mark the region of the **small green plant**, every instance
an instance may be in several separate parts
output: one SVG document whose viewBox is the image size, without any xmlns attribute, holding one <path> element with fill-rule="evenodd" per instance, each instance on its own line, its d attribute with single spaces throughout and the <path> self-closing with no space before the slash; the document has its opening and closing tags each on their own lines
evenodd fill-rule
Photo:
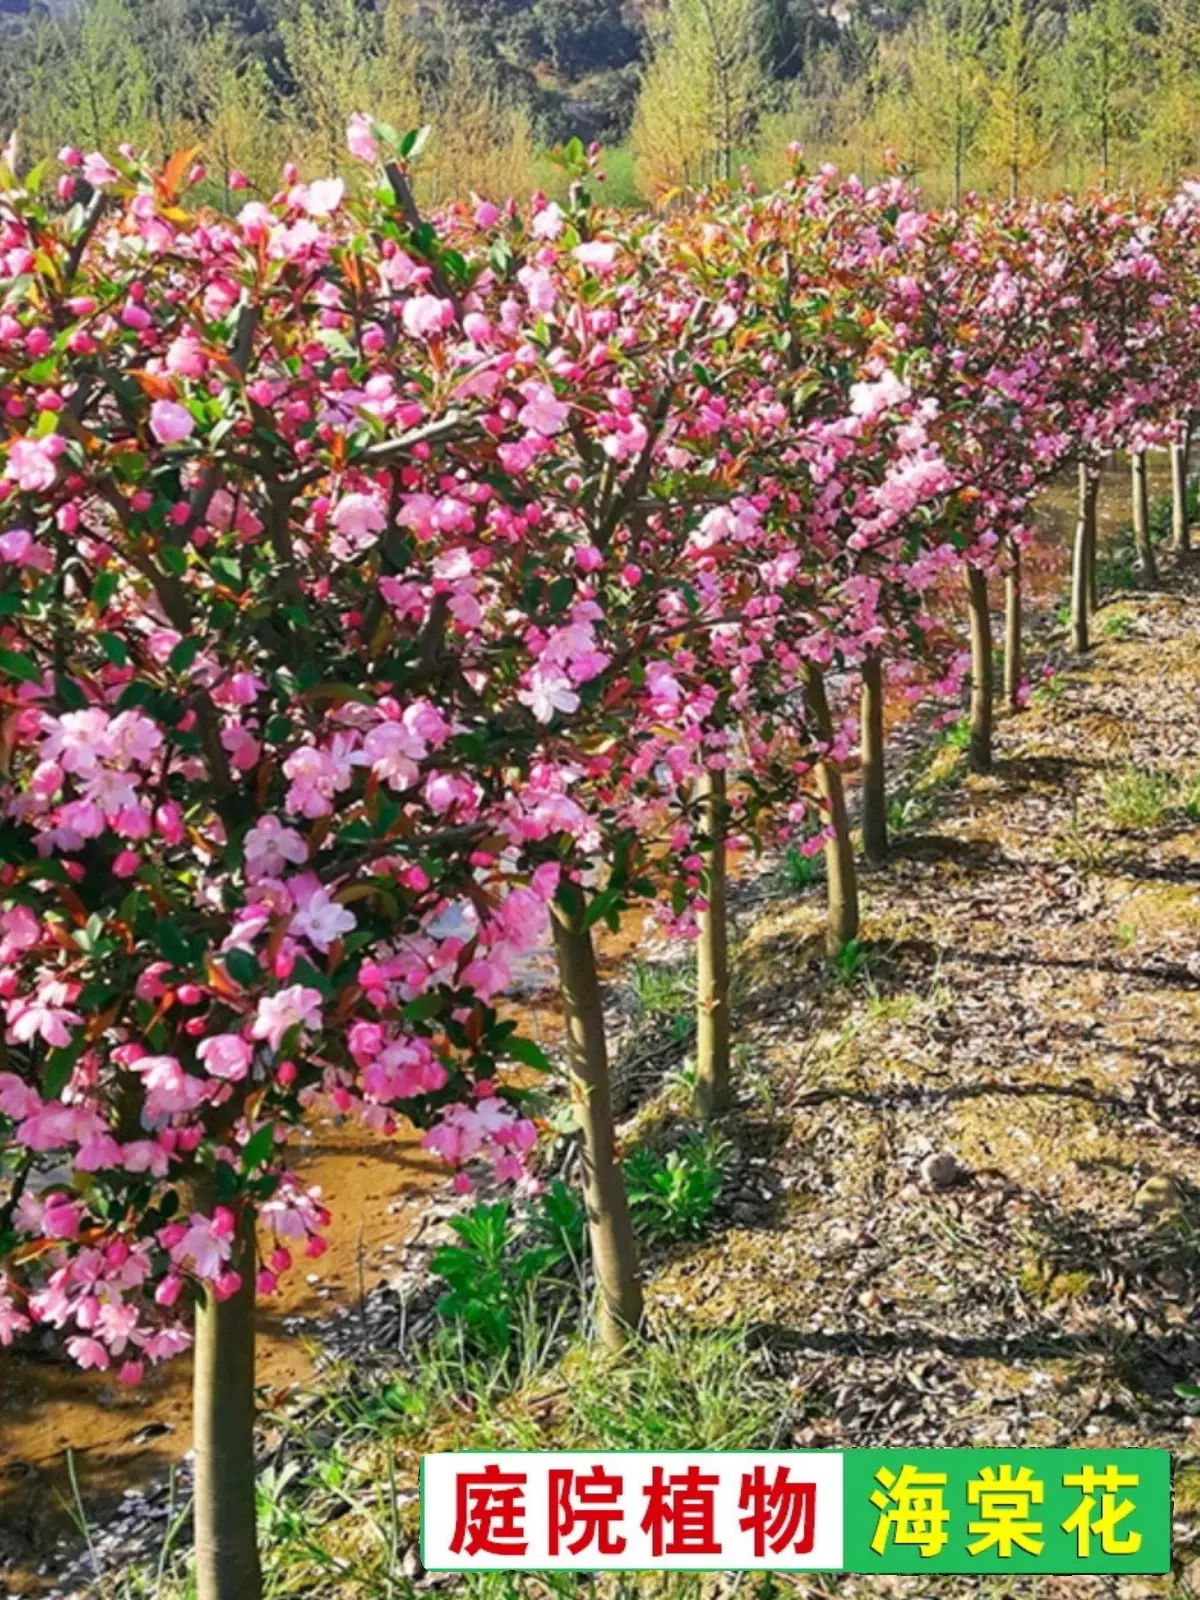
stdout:
<svg viewBox="0 0 1200 1600">
<path fill-rule="evenodd" d="M 1124 640 L 1130 636 L 1134 627 L 1133 619 L 1128 612 L 1121 610 L 1116 610 L 1105 615 L 1100 625 L 1101 631 L 1105 636 L 1119 640 Z"/>
<path fill-rule="evenodd" d="M 821 872 L 819 856 L 806 854 L 795 845 L 786 848 L 780 869 L 780 876 L 784 889 L 791 893 L 802 893 L 816 882 Z"/>
<path fill-rule="evenodd" d="M 866 967 L 866 953 L 859 940 L 853 939 L 845 942 L 832 961 L 834 973 L 839 983 L 850 985 Z"/>
<path fill-rule="evenodd" d="M 768 1377 L 739 1330 L 683 1331 L 666 1323 L 651 1341 L 637 1344 L 616 1364 L 596 1350 L 584 1350 L 572 1373 L 569 1416 L 562 1445 L 605 1450 L 733 1450 L 771 1447 L 784 1435 L 790 1402 L 778 1382 Z"/>
<path fill-rule="evenodd" d="M 1149 506 L 1148 531 L 1153 542 L 1162 542 L 1167 540 L 1171 535 L 1173 506 L 1170 495 L 1155 496 Z"/>
<path fill-rule="evenodd" d="M 965 716 L 952 724 L 944 731 L 942 743 L 957 750 L 964 751 L 970 747 L 971 729 L 970 719 Z"/>
<path fill-rule="evenodd" d="M 1120 528 L 1102 551 L 1098 552 L 1096 565 L 1097 585 L 1101 591 L 1128 591 L 1136 586 L 1136 565 L 1131 524 L 1126 524 Z"/>
<path fill-rule="evenodd" d="M 632 1152 L 624 1166 L 629 1202 L 637 1231 L 651 1244 L 664 1244 L 703 1237 L 726 1179 L 731 1151 L 728 1143 L 713 1136 L 692 1134 L 664 1157 L 645 1149 Z"/>
<path fill-rule="evenodd" d="M 773 1111 L 775 1104 L 775 1086 L 769 1068 L 754 1052 L 749 1044 L 743 1042 L 734 1046 L 732 1058 L 734 1080 L 739 1088 L 747 1092 L 764 1111 Z"/>
<path fill-rule="evenodd" d="M 468 1214 L 451 1219 L 450 1226 L 460 1242 L 437 1249 L 430 1265 L 447 1286 L 437 1303 L 438 1313 L 467 1347 L 485 1354 L 498 1354 L 510 1345 L 517 1316 L 553 1287 L 561 1293 L 582 1260 L 584 1241 L 584 1214 L 578 1199 L 558 1180 L 540 1199 L 524 1227 L 516 1225 L 509 1202 L 476 1205 Z"/>
<path fill-rule="evenodd" d="M 690 1102 L 696 1093 L 698 1078 L 697 1064 L 694 1056 L 688 1056 L 676 1067 L 665 1074 L 663 1081 L 665 1088 L 679 1095 Z"/>
<path fill-rule="evenodd" d="M 1152 827 L 1160 823 L 1172 803 L 1174 784 L 1170 775 L 1157 770 L 1130 765 L 1122 771 L 1111 775 L 1102 782 L 1102 795 L 1108 818 L 1113 826 L 1122 829 L 1134 829 Z"/>
<path fill-rule="evenodd" d="M 1109 846 L 1098 836 L 1092 828 L 1084 825 L 1080 815 L 1078 798 L 1072 800 L 1072 813 L 1070 822 L 1052 841 L 1052 850 L 1057 859 L 1086 871 L 1094 871 L 1100 869 L 1109 857 Z"/>
<path fill-rule="evenodd" d="M 1045 676 L 1037 687 L 1033 691 L 1030 698 L 1032 703 L 1041 705 L 1054 703 L 1062 699 L 1065 692 L 1065 681 L 1061 673 L 1050 673 Z"/>
</svg>

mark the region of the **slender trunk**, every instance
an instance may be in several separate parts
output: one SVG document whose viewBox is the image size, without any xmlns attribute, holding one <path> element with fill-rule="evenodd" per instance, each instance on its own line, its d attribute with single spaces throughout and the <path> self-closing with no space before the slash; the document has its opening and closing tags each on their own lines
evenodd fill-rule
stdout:
<svg viewBox="0 0 1200 1600">
<path fill-rule="evenodd" d="M 193 1388 L 194 1498 L 194 1530 L 197 1600 L 257 1600 L 263 1592 L 256 1533 L 254 1430 L 255 1412 L 255 1252 L 253 1207 L 244 1206 L 230 1264 L 243 1280 L 237 1293 L 220 1302 L 209 1291 L 196 1308 Z M 215 1205 L 215 1195 L 207 1194 L 198 1202 L 209 1213 Z"/>
<path fill-rule="evenodd" d="M 696 1106 L 701 1117 L 707 1120 L 725 1113 L 731 1104 L 730 1063 L 731 1028 L 726 905 L 726 776 L 724 770 L 709 769 L 699 785 L 704 827 L 710 841 L 706 909 L 700 913 L 697 949 L 697 1051 Z"/>
<path fill-rule="evenodd" d="M 1132 487 L 1132 505 L 1135 548 L 1140 576 L 1145 585 L 1155 585 L 1158 580 L 1157 566 L 1150 538 L 1146 451 L 1137 449 L 1131 455 Z"/>
<path fill-rule="evenodd" d="M 888 853 L 886 778 L 883 709 L 883 661 L 878 649 L 869 649 L 864 657 L 862 669 L 861 720 L 861 755 L 862 777 L 861 804 L 863 849 L 868 860 L 876 864 L 884 861 Z"/>
<path fill-rule="evenodd" d="M 1078 470 L 1079 481 L 1077 514 L 1072 563 L 1072 647 L 1076 654 L 1086 653 L 1090 646 L 1089 623 L 1093 607 L 1091 601 L 1091 566 L 1089 544 L 1088 504 L 1091 490 L 1091 476 L 1087 464 L 1081 460 Z"/>
<path fill-rule="evenodd" d="M 858 933 L 858 904 L 856 871 L 841 771 L 836 762 L 827 756 L 817 761 L 816 774 L 819 794 L 823 803 L 824 820 L 833 835 L 825 841 L 827 888 L 827 922 L 826 945 L 829 955 L 836 956 Z M 834 733 L 822 672 L 812 663 L 807 663 L 806 696 L 818 741 L 832 745 Z"/>
<path fill-rule="evenodd" d="M 1023 668 L 1022 657 L 1022 580 L 1020 547 L 1013 542 L 1011 549 L 1011 565 L 1005 580 L 1004 694 L 1008 706 L 1016 710 L 1019 706 Z"/>
<path fill-rule="evenodd" d="M 966 569 L 972 665 L 972 682 L 970 712 L 970 739 L 968 757 L 970 770 L 977 773 L 988 773 L 992 764 L 992 735 L 994 704 L 994 677 L 991 624 L 987 580 L 980 568 L 970 565 Z"/>
<path fill-rule="evenodd" d="M 1190 549 L 1190 535 L 1188 509 L 1188 476 L 1190 441 L 1190 422 L 1181 425 L 1179 437 L 1171 444 L 1172 490 L 1172 521 L 1173 547 L 1176 553 L 1184 553 Z"/>
<path fill-rule="evenodd" d="M 1097 472 L 1089 472 L 1084 504 L 1086 524 L 1089 610 L 1093 616 L 1099 608 L 1098 553 L 1098 503 L 1100 480 Z"/>
<path fill-rule="evenodd" d="M 567 883 L 561 888 L 553 907 L 552 924 L 564 1004 L 571 1097 L 582 1132 L 582 1174 L 592 1256 L 599 1290 L 597 1314 L 600 1339 L 611 1350 L 621 1349 L 637 1330 L 642 1318 L 642 1293 L 636 1249 L 622 1172 L 616 1157 L 604 1018 L 590 930 L 585 925 L 585 897 L 578 885 Z"/>
</svg>

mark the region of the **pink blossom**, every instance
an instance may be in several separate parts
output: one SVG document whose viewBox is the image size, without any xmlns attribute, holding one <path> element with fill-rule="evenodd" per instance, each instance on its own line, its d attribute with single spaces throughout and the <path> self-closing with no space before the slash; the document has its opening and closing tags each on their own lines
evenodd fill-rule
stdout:
<svg viewBox="0 0 1200 1600">
<path fill-rule="evenodd" d="M 450 326 L 455 318 L 454 302 L 428 294 L 419 294 L 403 303 L 402 320 L 405 331 L 413 338 L 429 338 Z"/>
<path fill-rule="evenodd" d="M 316 181 L 309 186 L 305 202 L 305 208 L 311 216 L 321 218 L 328 217 L 341 206 L 345 190 L 344 182 L 340 179 L 325 179 Z"/>
<path fill-rule="evenodd" d="M 576 247 L 573 252 L 575 259 L 585 266 L 599 272 L 604 272 L 611 268 L 616 258 L 616 245 L 607 241 L 590 241 Z"/>
<path fill-rule="evenodd" d="M 226 1033 L 205 1038 L 196 1049 L 197 1057 L 211 1076 L 230 1081 L 239 1081 L 245 1077 L 250 1069 L 252 1058 L 250 1046 L 240 1036 Z"/>
<path fill-rule="evenodd" d="M 373 132 L 373 124 L 369 117 L 361 113 L 355 113 L 349 120 L 347 131 L 347 143 L 350 154 L 359 160 L 372 164 L 378 161 L 379 151 Z"/>
<path fill-rule="evenodd" d="M 101 188 L 116 181 L 120 174 L 100 153 L 92 152 L 85 157 L 83 163 L 83 178 L 94 187 Z"/>
<path fill-rule="evenodd" d="M 66 441 L 56 433 L 40 438 L 17 438 L 8 445 L 5 478 L 15 481 L 21 492 L 33 494 L 48 490 L 54 485 L 58 473 L 57 460 L 66 447 Z"/>
<path fill-rule="evenodd" d="M 11 1346 L 15 1335 L 30 1331 L 31 1323 L 28 1317 L 17 1311 L 8 1289 L 6 1281 L 0 1277 L 0 1346 Z"/>
<path fill-rule="evenodd" d="M 191 436 L 195 427 L 194 419 L 186 407 L 172 401 L 160 400 L 154 402 L 151 408 L 151 431 L 160 444 L 167 445 L 182 442 Z"/>
<path fill-rule="evenodd" d="M 168 370 L 180 376 L 191 378 L 198 378 L 203 376 L 208 366 L 208 360 L 200 343 L 193 335 L 185 334 L 175 339 L 168 348 L 165 360 Z"/>
<path fill-rule="evenodd" d="M 183 1236 L 169 1251 L 173 1263 L 189 1268 L 200 1278 L 207 1281 L 213 1281 L 224 1268 L 232 1248 L 232 1237 L 218 1216 L 210 1217 L 194 1212 Z"/>
<path fill-rule="evenodd" d="M 553 436 L 560 432 L 567 422 L 570 414 L 570 406 L 556 399 L 552 388 L 547 384 L 530 383 L 524 387 L 526 402 L 518 414 L 517 419 L 521 426 L 545 436 Z"/>
<path fill-rule="evenodd" d="M 346 907 L 335 900 L 328 889 L 320 885 L 315 885 L 300 904 L 290 923 L 290 930 L 294 935 L 305 938 L 318 952 L 327 952 L 332 944 L 353 930 L 356 925 L 356 918 Z"/>
<path fill-rule="evenodd" d="M 105 1370 L 110 1364 L 109 1350 L 97 1339 L 81 1335 L 68 1338 L 66 1347 L 72 1359 L 84 1370 L 92 1369 Z"/>
<path fill-rule="evenodd" d="M 262 817 L 246 834 L 244 843 L 247 875 L 252 878 L 274 877 L 283 872 L 288 864 L 303 864 L 309 852 L 300 833 L 283 825 L 275 816 L 269 814 Z"/>
<path fill-rule="evenodd" d="M 260 1000 L 252 1030 L 253 1038 L 265 1040 L 272 1051 L 278 1051 L 286 1034 L 296 1027 L 314 1030 L 320 1028 L 323 1002 L 319 991 L 300 985 L 293 985 Z"/>
<path fill-rule="evenodd" d="M 361 549 L 376 535 L 383 531 L 387 525 L 386 511 L 377 494 L 350 493 L 340 499 L 333 513 L 332 524 L 347 542 L 352 552 Z"/>
</svg>

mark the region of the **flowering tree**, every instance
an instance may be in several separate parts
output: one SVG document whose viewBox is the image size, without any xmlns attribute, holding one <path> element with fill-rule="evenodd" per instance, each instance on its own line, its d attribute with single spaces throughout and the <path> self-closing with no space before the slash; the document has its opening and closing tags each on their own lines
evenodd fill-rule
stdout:
<svg viewBox="0 0 1200 1600">
<path fill-rule="evenodd" d="M 93 156 L 82 167 L 94 198 L 58 219 L 8 171 L 0 174 L 0 662 L 7 789 L 0 853 L 0 983 L 6 1022 L 0 1108 L 16 1164 L 0 1227 L 9 1267 L 0 1292 L 0 1338 L 38 1322 L 57 1326 L 81 1366 L 118 1365 L 125 1380 L 189 1344 L 188 1310 L 196 1308 L 197 1563 L 202 1596 L 255 1593 L 252 1305 L 301 1250 L 318 1255 L 326 1212 L 286 1169 L 287 1133 L 324 1098 L 386 1132 L 400 1113 L 428 1129 L 426 1144 L 456 1165 L 486 1157 L 501 1178 L 520 1179 L 535 1129 L 495 1080 L 501 1058 L 537 1059 L 495 1008 L 516 957 L 539 938 L 555 872 L 524 885 L 496 864 L 522 841 L 502 772 L 507 737 L 480 713 L 471 652 L 482 641 L 454 531 L 490 527 L 503 543 L 514 513 L 467 456 L 475 428 L 439 348 L 455 302 L 429 291 L 443 271 L 403 252 L 396 206 L 363 215 L 344 210 L 341 184 L 296 185 L 228 224 L 185 211 L 180 163 L 155 176 Z"/>
</svg>

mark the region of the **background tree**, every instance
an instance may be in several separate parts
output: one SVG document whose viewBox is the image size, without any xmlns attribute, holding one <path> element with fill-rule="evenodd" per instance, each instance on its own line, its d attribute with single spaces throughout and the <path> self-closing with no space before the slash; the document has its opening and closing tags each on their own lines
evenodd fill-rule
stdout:
<svg viewBox="0 0 1200 1600">
<path fill-rule="evenodd" d="M 1153 90 L 1145 96 L 1142 146 L 1136 169 L 1172 184 L 1200 159 L 1200 7 L 1195 0 L 1160 0 L 1156 14 L 1156 29 L 1149 43 L 1149 80 Z"/>
<path fill-rule="evenodd" d="M 331 175 L 349 168 L 344 135 L 348 119 L 355 111 L 374 102 L 377 85 L 378 44 L 374 17 L 352 0 L 292 0 L 280 21 L 279 32 L 288 97 L 286 120 L 289 125 L 288 149 Z"/>
<path fill-rule="evenodd" d="M 633 134 L 635 154 L 646 186 L 695 181 L 701 173 L 731 179 L 737 148 L 752 136 L 757 120 L 769 102 L 770 82 L 767 68 L 768 16 L 760 0 L 672 0 L 652 37 L 652 54 L 635 114 Z"/>
<path fill-rule="evenodd" d="M 227 23 L 205 31 L 190 46 L 184 58 L 192 90 L 191 104 L 196 121 L 194 137 L 202 143 L 216 202 L 227 211 L 233 209 L 235 173 L 244 175 L 256 189 L 268 192 L 278 178 L 279 154 L 273 127 L 275 108 L 268 72 L 260 57 L 252 51 L 247 37 L 234 31 Z"/>
<path fill-rule="evenodd" d="M 70 138 L 94 148 L 113 148 L 122 141 L 144 146 L 156 143 L 157 124 L 152 67 L 140 42 L 137 13 L 127 0 L 90 0 L 62 12 L 48 12 L 39 17 L 22 42 L 22 129 L 31 157 L 39 158 Z"/>
<path fill-rule="evenodd" d="M 921 169 L 936 162 L 948 165 L 950 176 L 949 201 L 957 206 L 962 198 L 966 169 L 975 152 L 987 112 L 987 76 L 983 59 L 988 33 L 988 9 L 982 0 L 933 0 L 926 14 L 915 21 L 908 35 L 908 61 L 914 131 L 926 159 L 919 163 Z"/>
<path fill-rule="evenodd" d="M 1061 94 L 1064 140 L 1069 150 L 1079 158 L 1086 175 L 1097 175 L 1102 186 L 1107 184 L 1120 154 L 1131 142 L 1144 96 L 1139 69 L 1140 44 L 1127 0 L 1097 0 L 1088 8 L 1076 11 L 1068 18 L 1066 34 L 1058 54 L 1054 77 Z"/>
<path fill-rule="evenodd" d="M 1001 178 L 1010 200 L 1018 198 L 1032 173 L 1046 164 L 1052 150 L 1047 135 L 1047 97 L 1044 91 L 1043 60 L 1046 40 L 1035 0 L 1010 0 L 1005 21 L 996 33 L 990 58 L 994 77 L 983 133 L 984 156 Z"/>
</svg>

